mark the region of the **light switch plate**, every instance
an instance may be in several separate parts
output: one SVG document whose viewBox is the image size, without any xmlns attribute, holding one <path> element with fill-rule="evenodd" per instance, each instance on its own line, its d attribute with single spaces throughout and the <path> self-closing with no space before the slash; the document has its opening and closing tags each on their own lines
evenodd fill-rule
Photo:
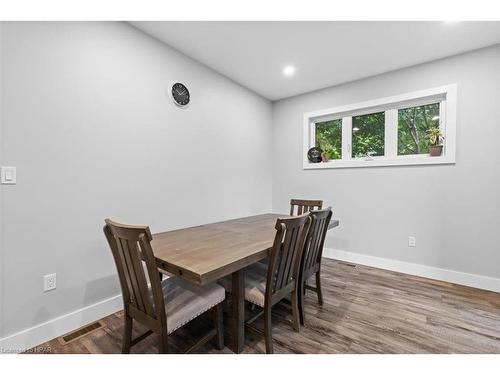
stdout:
<svg viewBox="0 0 500 375">
<path fill-rule="evenodd" d="M 408 239 L 408 246 L 411 247 L 416 247 L 416 237 L 412 236 L 409 236 Z"/>
<path fill-rule="evenodd" d="M 1 183 L 4 184 L 16 184 L 17 177 L 16 174 L 16 167 L 1 166 Z"/>
</svg>

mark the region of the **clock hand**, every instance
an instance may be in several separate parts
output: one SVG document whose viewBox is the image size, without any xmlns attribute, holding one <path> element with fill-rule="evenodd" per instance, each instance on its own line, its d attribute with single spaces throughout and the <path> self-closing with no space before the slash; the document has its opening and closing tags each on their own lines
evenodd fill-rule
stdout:
<svg viewBox="0 0 500 375">
<path fill-rule="evenodd" d="M 183 93 L 180 93 L 176 88 L 175 90 L 179 96 L 180 95 Z"/>
</svg>

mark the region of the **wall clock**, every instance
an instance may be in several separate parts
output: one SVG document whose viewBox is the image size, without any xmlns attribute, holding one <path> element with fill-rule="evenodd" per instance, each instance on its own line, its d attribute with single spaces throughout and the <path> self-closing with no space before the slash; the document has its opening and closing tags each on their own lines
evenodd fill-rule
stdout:
<svg viewBox="0 0 500 375">
<path fill-rule="evenodd" d="M 188 105 L 190 101 L 190 95 L 189 91 L 185 85 L 181 83 L 177 82 L 171 85 L 170 94 L 175 104 L 179 106 L 180 107 L 184 107 Z"/>
</svg>

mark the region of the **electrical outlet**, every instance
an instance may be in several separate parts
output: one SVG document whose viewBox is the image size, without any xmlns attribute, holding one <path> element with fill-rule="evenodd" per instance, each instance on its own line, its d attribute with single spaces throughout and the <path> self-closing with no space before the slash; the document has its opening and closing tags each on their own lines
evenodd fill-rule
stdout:
<svg viewBox="0 0 500 375">
<path fill-rule="evenodd" d="M 408 246 L 411 247 L 416 247 L 416 237 L 412 236 L 409 236 L 408 239 Z"/>
<path fill-rule="evenodd" d="M 46 275 L 43 277 L 44 283 L 44 292 L 56 289 L 56 275 L 55 273 L 53 274 Z"/>
</svg>

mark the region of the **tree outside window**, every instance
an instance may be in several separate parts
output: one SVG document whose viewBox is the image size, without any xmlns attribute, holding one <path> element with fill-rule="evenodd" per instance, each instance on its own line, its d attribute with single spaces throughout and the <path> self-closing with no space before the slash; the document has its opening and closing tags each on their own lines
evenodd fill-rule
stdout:
<svg viewBox="0 0 500 375">
<path fill-rule="evenodd" d="M 401 109 L 398 110 L 398 155 L 424 154 L 428 153 L 429 142 L 426 136 L 427 132 L 432 128 L 439 127 L 439 114 L 440 112 L 439 103 L 425 105 Z"/>
<path fill-rule="evenodd" d="M 352 116 L 352 157 L 359 158 L 369 156 L 384 156 L 385 138 L 385 112 L 378 112 L 380 113 L 375 113 L 357 116 Z"/>
<path fill-rule="evenodd" d="M 322 149 L 322 151 L 327 153 L 330 160 L 338 159 L 342 159 L 342 121 L 343 120 L 339 119 L 329 121 L 319 122 L 315 124 L 316 146 Z"/>
</svg>

